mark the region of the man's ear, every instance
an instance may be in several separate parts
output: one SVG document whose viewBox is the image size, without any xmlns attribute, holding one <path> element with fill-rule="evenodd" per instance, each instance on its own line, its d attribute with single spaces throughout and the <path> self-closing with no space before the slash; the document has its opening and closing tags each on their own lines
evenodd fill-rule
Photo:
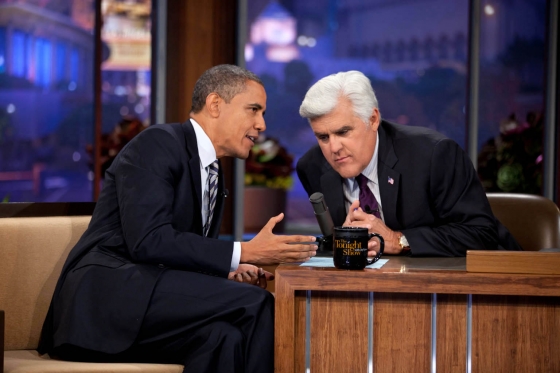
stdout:
<svg viewBox="0 0 560 373">
<path fill-rule="evenodd" d="M 373 130 L 377 130 L 379 126 L 381 120 L 380 119 L 380 113 L 378 109 L 379 108 L 374 108 L 370 117 L 370 125 L 371 125 Z"/>
<path fill-rule="evenodd" d="M 205 107 L 211 117 L 215 118 L 219 117 L 220 111 L 220 103 L 222 99 L 221 98 L 217 93 L 213 92 L 208 95 L 206 99 Z"/>
</svg>

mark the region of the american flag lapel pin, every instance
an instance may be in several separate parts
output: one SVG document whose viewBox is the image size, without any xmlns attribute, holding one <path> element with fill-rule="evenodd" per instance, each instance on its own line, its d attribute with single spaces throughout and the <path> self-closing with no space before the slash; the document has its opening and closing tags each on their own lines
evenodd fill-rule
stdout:
<svg viewBox="0 0 560 373">
<path fill-rule="evenodd" d="M 394 179 L 389 176 L 388 179 L 388 183 L 392 185 L 394 184 Z"/>
</svg>

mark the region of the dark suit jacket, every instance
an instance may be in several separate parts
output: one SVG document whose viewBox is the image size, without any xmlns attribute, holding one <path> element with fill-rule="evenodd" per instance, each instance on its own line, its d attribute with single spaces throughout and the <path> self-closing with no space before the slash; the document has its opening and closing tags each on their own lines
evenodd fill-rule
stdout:
<svg viewBox="0 0 560 373">
<path fill-rule="evenodd" d="M 475 249 L 490 250 L 500 248 L 499 243 L 505 248 L 521 250 L 510 234 L 494 217 L 484 191 L 470 160 L 463 150 L 453 141 L 434 131 L 425 128 L 404 126 L 382 121 L 379 127 L 378 176 L 382 208 L 386 225 L 393 230 L 401 231 L 406 237 L 412 249 L 412 256 L 465 256 L 466 250 Z M 335 225 L 343 225 L 346 215 L 342 178 L 326 161 L 319 147 L 315 145 L 297 163 L 297 173 L 307 193 L 322 192 L 330 211 Z"/>
<path fill-rule="evenodd" d="M 57 284 L 48 314 L 43 327 L 39 351 L 45 353 L 65 343 L 106 353 L 118 353 L 130 347 L 138 333 L 158 276 L 167 268 L 199 272 L 226 277 L 230 268 L 234 242 L 217 240 L 224 204 L 224 185 L 221 173 L 215 212 L 208 237 L 202 237 L 203 227 L 201 212 L 202 198 L 200 166 L 196 137 L 192 125 L 189 121 L 185 123 L 157 125 L 148 128 L 133 139 L 118 155 L 106 174 L 103 189 L 88 228 L 69 255 Z M 181 284 L 185 286 L 204 287 L 204 284 Z"/>
</svg>

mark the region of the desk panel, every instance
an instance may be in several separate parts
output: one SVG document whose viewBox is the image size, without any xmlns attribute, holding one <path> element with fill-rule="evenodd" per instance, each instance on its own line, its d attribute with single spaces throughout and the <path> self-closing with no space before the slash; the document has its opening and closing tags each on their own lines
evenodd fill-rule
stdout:
<svg viewBox="0 0 560 373">
<path fill-rule="evenodd" d="M 441 294 L 437 294 L 436 333 L 436 366 L 440 372 L 458 373 L 466 371 L 467 353 L 467 295 Z"/>
<path fill-rule="evenodd" d="M 437 371 L 442 372 L 560 372 L 560 358 L 557 353 L 560 349 L 560 276 L 547 275 L 495 274 L 469 273 L 463 270 L 441 270 L 432 262 L 424 261 L 428 269 L 391 259 L 393 265 L 377 270 L 351 271 L 283 265 L 277 268 L 276 293 L 275 355 L 276 372 L 381 372 Z M 341 317 L 347 326 L 340 322 Z"/>
<path fill-rule="evenodd" d="M 295 318 L 294 349 L 295 347 L 294 353 L 293 364 L 295 368 L 295 372 L 306 372 L 306 330 L 307 332 L 306 323 L 306 304 L 307 296 L 306 298 L 307 291 L 295 291 Z"/>
<path fill-rule="evenodd" d="M 373 365 L 375 373 L 406 373 L 411 372 L 410 368 L 415 367 L 414 372 L 429 372 L 430 368 L 431 336 L 431 294 L 418 294 L 384 293 L 378 292 L 373 295 L 374 300 L 373 305 L 374 320 L 373 335 L 374 344 L 373 353 Z M 363 364 L 360 371 L 364 371 Z"/>
<path fill-rule="evenodd" d="M 311 353 L 310 369 L 314 372 L 328 372 L 353 373 L 361 371 L 367 366 L 368 358 L 368 294 L 353 292 L 314 292 L 311 295 L 310 333 L 311 339 L 310 349 Z"/>
<path fill-rule="evenodd" d="M 560 306 L 559 299 L 554 297 L 504 296 L 473 295 L 472 352 L 472 372 L 560 372 Z"/>
</svg>

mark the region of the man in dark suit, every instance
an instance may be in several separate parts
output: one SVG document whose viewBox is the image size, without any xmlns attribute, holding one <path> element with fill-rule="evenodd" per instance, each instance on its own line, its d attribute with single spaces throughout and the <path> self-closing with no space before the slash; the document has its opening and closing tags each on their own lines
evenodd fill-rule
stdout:
<svg viewBox="0 0 560 373">
<path fill-rule="evenodd" d="M 190 120 L 186 122 L 153 126 L 140 133 L 120 152 L 107 172 L 103 189 L 88 229 L 70 253 L 61 273 L 43 329 L 39 350 L 67 360 L 156 362 L 184 364 L 186 372 L 273 372 L 273 296 L 263 288 L 272 276 L 253 265 L 306 260 L 315 254 L 315 245 L 297 243 L 314 240 L 307 236 L 277 236 L 272 233 L 273 226 L 283 219 L 283 214 L 271 218 L 267 225 L 248 243 L 217 240 L 224 204 L 224 184 L 218 159 L 227 156 L 246 158 L 259 133 L 265 130 L 266 93 L 260 79 L 247 70 L 232 65 L 220 65 L 205 72 L 196 83 Z"/>
<path fill-rule="evenodd" d="M 385 239 L 385 253 L 421 256 L 464 256 L 469 248 L 490 250 L 500 248 L 519 250 L 518 244 L 493 215 L 484 191 L 468 156 L 455 142 L 436 132 L 425 128 L 397 125 L 381 119 L 376 98 L 369 79 L 360 72 L 349 70 L 323 78 L 309 89 L 300 108 L 300 115 L 308 119 L 319 144 L 309 150 L 297 163 L 297 173 L 308 195 L 318 192 L 323 193 L 335 225 L 346 225 L 368 227 L 370 231 L 380 233 Z M 377 244 L 373 239 L 370 243 L 370 255 L 374 255 Z"/>
</svg>

